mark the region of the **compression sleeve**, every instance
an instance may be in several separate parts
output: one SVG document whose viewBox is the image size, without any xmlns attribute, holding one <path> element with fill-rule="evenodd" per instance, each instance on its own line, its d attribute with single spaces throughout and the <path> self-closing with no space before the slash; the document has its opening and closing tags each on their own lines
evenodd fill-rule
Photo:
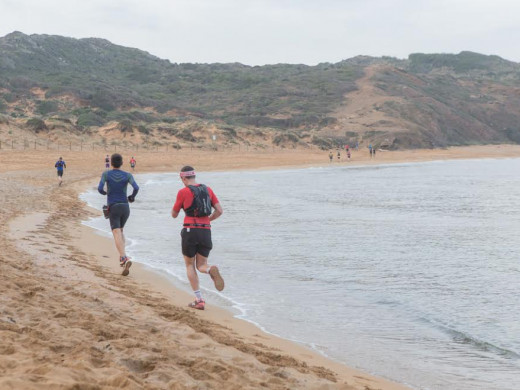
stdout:
<svg viewBox="0 0 520 390">
<path fill-rule="evenodd" d="M 107 171 L 104 171 L 102 175 L 98 187 L 98 192 L 103 195 L 105 195 L 108 193 L 104 190 L 104 186 L 106 182 L 107 178 Z"/>
<path fill-rule="evenodd" d="M 133 197 L 135 197 L 137 194 L 139 190 L 139 187 L 135 181 L 132 174 L 129 174 L 129 182 L 132 186 L 133 187 L 133 191 L 131 195 Z"/>
</svg>

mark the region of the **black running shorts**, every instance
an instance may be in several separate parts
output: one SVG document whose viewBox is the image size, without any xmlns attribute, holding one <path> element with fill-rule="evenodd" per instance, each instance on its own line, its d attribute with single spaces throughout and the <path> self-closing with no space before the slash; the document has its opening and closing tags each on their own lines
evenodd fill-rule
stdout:
<svg viewBox="0 0 520 390">
<path fill-rule="evenodd" d="M 191 228 L 187 229 L 188 228 L 183 228 L 181 232 L 182 242 L 182 251 L 183 255 L 191 258 L 195 257 L 197 253 L 204 257 L 208 257 L 210 252 L 212 248 L 211 231 L 210 229 Z"/>
<path fill-rule="evenodd" d="M 130 208 L 128 203 L 116 203 L 109 206 L 109 217 L 111 229 L 123 228 L 130 214 Z"/>
<path fill-rule="evenodd" d="M 57 170 L 57 175 L 58 177 L 62 177 L 63 175 L 63 170 Z"/>
</svg>

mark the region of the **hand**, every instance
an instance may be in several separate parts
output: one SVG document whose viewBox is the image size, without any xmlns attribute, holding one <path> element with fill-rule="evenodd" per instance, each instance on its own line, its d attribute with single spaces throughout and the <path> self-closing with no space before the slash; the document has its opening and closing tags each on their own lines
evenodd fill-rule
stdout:
<svg viewBox="0 0 520 390">
<path fill-rule="evenodd" d="M 131 203 L 133 203 L 135 199 L 135 197 L 131 195 L 129 196 L 128 197 L 128 201 Z"/>
</svg>

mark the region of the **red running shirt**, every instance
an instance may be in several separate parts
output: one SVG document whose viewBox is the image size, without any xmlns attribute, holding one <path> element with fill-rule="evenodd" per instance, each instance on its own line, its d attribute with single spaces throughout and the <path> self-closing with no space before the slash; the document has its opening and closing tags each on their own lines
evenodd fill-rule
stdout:
<svg viewBox="0 0 520 390">
<path fill-rule="evenodd" d="M 193 195 L 191 191 L 188 187 L 186 187 L 178 191 L 177 197 L 173 209 L 174 211 L 178 212 L 182 209 L 187 209 L 192 205 L 193 201 Z M 210 225 L 209 216 L 203 217 L 195 217 L 185 216 L 184 221 L 185 225 L 199 224 L 203 224 Z M 206 187 L 208 191 L 210 198 L 212 206 L 220 202 L 210 187 Z M 196 227 L 201 228 L 210 229 L 210 227 Z M 199 186 L 200 184 L 195 185 Z"/>
</svg>

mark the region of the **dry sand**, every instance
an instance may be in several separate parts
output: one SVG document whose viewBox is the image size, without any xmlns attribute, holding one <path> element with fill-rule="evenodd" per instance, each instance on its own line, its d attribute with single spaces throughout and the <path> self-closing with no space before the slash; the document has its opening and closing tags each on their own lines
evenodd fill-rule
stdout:
<svg viewBox="0 0 520 390">
<path fill-rule="evenodd" d="M 355 370 L 327 359 L 301 346 L 263 333 L 251 324 L 234 318 L 225 310 L 209 305 L 204 312 L 190 310 L 184 306 L 193 298 L 174 288 L 166 278 L 138 264 L 133 265 L 129 278 L 121 276 L 113 243 L 81 225 L 80 221 L 93 214 L 77 197 L 80 192 L 97 184 L 106 152 L 61 152 L 67 163 L 63 186 L 58 187 L 53 166 L 58 156 L 55 152 L 33 151 L 0 151 L 0 249 L 0 389 L 104 389 L 108 388 L 157 389 L 401 389 L 405 387 Z M 276 153 L 248 152 L 243 153 L 187 151 L 170 153 L 134 153 L 138 163 L 136 172 L 162 171 L 175 172 L 184 164 L 194 165 L 199 171 L 317 165 L 328 165 L 327 152 L 296 150 Z M 459 158 L 516 157 L 520 155 L 520 146 L 488 146 L 439 150 L 396 152 L 380 152 L 370 161 L 367 151 L 353 152 L 353 161 L 341 164 L 367 164 Z M 127 162 L 133 152 L 123 153 Z"/>
</svg>

